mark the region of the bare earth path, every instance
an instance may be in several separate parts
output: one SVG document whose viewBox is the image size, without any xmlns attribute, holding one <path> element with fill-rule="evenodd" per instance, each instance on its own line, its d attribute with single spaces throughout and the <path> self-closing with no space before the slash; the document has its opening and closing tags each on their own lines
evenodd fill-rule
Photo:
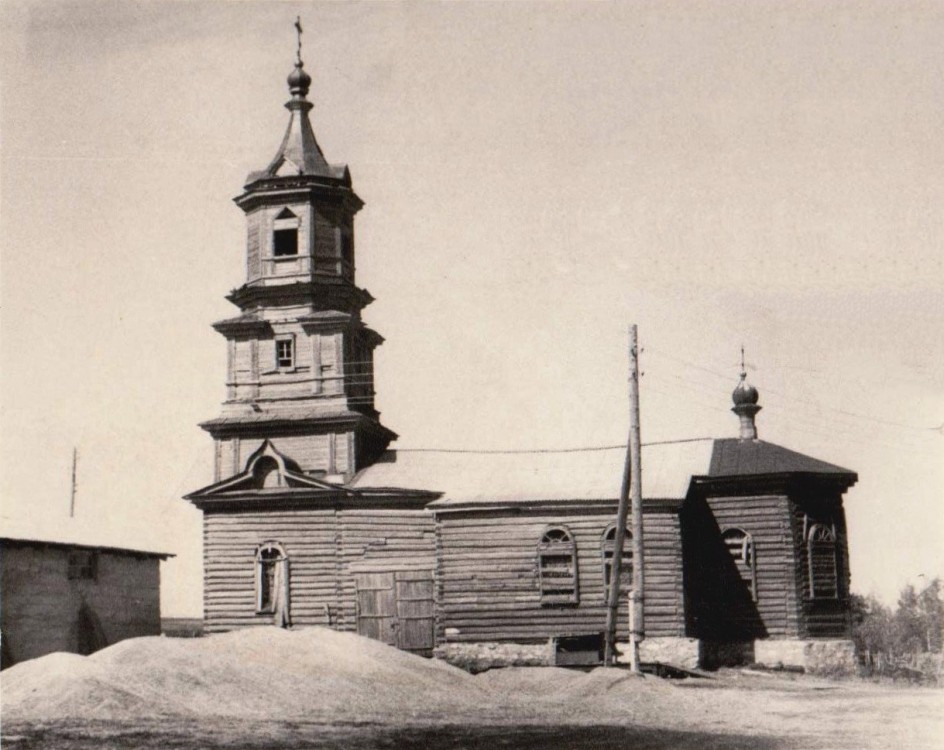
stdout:
<svg viewBox="0 0 944 750">
<path fill-rule="evenodd" d="M 620 669 L 581 672 L 552 668 L 505 669 L 472 676 L 437 661 L 425 660 L 349 634 L 314 628 L 290 633 L 266 628 L 194 640 L 150 638 L 125 641 L 89 657 L 55 653 L 2 672 L 2 746 L 4 750 L 114 748 L 219 748 L 255 750 L 266 748 L 460 748 L 496 750 L 502 748 L 673 748 L 705 750 L 747 748 L 843 748 L 944 749 L 944 690 L 832 681 L 793 675 L 765 675 L 733 670 L 720 672 L 712 679 L 665 680 L 635 677 Z"/>
</svg>

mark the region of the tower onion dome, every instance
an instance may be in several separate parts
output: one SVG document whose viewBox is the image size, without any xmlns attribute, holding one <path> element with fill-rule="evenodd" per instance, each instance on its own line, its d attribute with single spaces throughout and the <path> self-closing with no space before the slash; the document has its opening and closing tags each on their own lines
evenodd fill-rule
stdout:
<svg viewBox="0 0 944 750">
<path fill-rule="evenodd" d="M 757 389 L 746 381 L 746 372 L 742 371 L 740 374 L 740 381 L 732 393 L 732 400 L 735 406 L 758 404 L 759 396 Z"/>
<path fill-rule="evenodd" d="M 309 117 L 313 105 L 307 98 L 313 78 L 304 70 L 304 65 L 299 56 L 292 71 L 286 79 L 292 97 L 284 106 L 290 111 L 290 119 L 283 139 L 275 156 L 265 169 L 252 172 L 246 178 L 245 185 L 248 186 L 260 180 L 307 177 L 327 179 L 334 185 L 338 182 L 350 187 L 350 173 L 345 165 L 333 165 L 328 163 L 316 139 Z"/>
<path fill-rule="evenodd" d="M 304 66 L 302 61 L 298 60 L 292 73 L 288 76 L 287 81 L 289 87 L 290 93 L 294 96 L 306 97 L 313 79 L 303 70 Z"/>
</svg>

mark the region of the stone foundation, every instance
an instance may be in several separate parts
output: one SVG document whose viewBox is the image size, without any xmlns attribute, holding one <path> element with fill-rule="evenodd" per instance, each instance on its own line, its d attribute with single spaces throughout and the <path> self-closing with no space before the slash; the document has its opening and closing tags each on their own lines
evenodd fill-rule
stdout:
<svg viewBox="0 0 944 750">
<path fill-rule="evenodd" d="M 754 641 L 754 658 L 755 662 L 768 668 L 789 667 L 801 667 L 808 673 L 828 675 L 856 675 L 857 665 L 855 646 L 851 640 L 826 639 L 820 640 L 782 640 L 766 639 Z"/>
<path fill-rule="evenodd" d="M 539 644 L 524 644 L 509 642 L 446 643 L 435 647 L 434 656 L 462 669 L 474 673 L 485 671 L 494 668 L 514 666 L 550 666 L 554 664 L 555 654 L 553 641 Z"/>
<path fill-rule="evenodd" d="M 698 639 L 681 637 L 646 637 L 640 644 L 640 661 L 644 663 L 658 662 L 687 669 L 695 669 L 699 667 L 700 659 L 700 645 Z M 631 648 L 629 643 L 622 643 L 617 646 L 622 653 L 621 662 L 628 662 L 628 656 Z"/>
<path fill-rule="evenodd" d="M 748 665 L 756 661 L 754 641 L 740 642 L 719 642 L 703 640 L 699 645 L 699 664 L 704 669 L 713 670 L 722 667 L 732 667 Z"/>
</svg>

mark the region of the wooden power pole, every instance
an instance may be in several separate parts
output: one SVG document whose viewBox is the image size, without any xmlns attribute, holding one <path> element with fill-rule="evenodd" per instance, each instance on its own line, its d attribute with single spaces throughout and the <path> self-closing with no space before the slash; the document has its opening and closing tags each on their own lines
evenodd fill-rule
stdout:
<svg viewBox="0 0 944 750">
<path fill-rule="evenodd" d="M 77 458 L 77 448 L 74 446 L 73 455 L 71 481 L 70 505 L 69 516 L 74 517 L 76 490 L 76 480 Z"/>
<path fill-rule="evenodd" d="M 630 392 L 630 429 L 629 452 L 631 464 L 631 475 L 630 492 L 632 512 L 632 534 L 633 568 L 632 589 L 630 593 L 630 634 L 632 649 L 632 672 L 641 673 L 640 654 L 640 643 L 644 638 L 644 540 L 641 472 L 641 450 L 638 355 L 636 326 L 632 325 L 630 330 L 631 340 L 631 372 L 629 384 Z"/>
<path fill-rule="evenodd" d="M 633 527 L 632 533 L 633 583 L 630 595 L 631 667 L 634 672 L 640 672 L 639 643 L 643 637 L 643 542 L 642 523 L 640 438 L 637 327 L 634 323 L 629 330 L 630 372 L 629 376 L 630 418 L 629 438 L 618 507 L 613 552 L 611 558 L 604 661 L 605 666 L 613 666 L 616 656 L 615 645 L 619 603 L 621 594 L 620 584 L 626 524 L 631 498 Z"/>
</svg>

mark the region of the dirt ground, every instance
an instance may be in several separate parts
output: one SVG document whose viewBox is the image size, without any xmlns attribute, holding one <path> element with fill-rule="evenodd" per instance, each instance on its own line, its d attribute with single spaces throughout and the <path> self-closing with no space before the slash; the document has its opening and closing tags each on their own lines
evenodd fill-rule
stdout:
<svg viewBox="0 0 944 750">
<path fill-rule="evenodd" d="M 2 672 L 2 744 L 3 750 L 121 748 L 163 749 L 376 748 L 485 749 L 516 748 L 595 748 L 731 750 L 738 748 L 944 750 L 944 689 L 852 681 L 838 682 L 800 675 L 725 669 L 705 679 L 664 680 L 654 677 L 637 677 L 621 669 L 579 671 L 556 668 L 499 669 L 473 676 L 440 662 L 422 659 L 353 635 L 320 629 L 289 633 L 268 629 L 203 639 L 134 639 L 86 657 L 60 653 L 15 666 Z"/>
<path fill-rule="evenodd" d="M 690 703 L 691 712 L 666 727 L 627 725 L 616 718 L 606 723 L 586 722 L 580 714 L 533 715 L 521 723 L 511 705 L 508 712 L 489 710 L 457 718 L 459 722 L 335 723 L 257 719 L 250 721 L 219 717 L 200 719 L 176 717 L 150 717 L 140 721 L 63 719 L 38 722 L 4 722 L 2 742 L 3 750 L 122 748 L 160 749 L 183 748 L 266 750 L 278 748 L 321 748 L 325 749 L 408 748 L 491 750 L 498 748 L 553 748 L 717 750 L 756 749 L 840 749 L 891 748 L 911 750 L 944 748 L 944 694 L 941 690 L 887 685 L 832 683 L 801 677 L 748 677 L 732 672 L 710 680 L 687 680 L 670 682 L 668 689 L 697 698 Z"/>
</svg>

